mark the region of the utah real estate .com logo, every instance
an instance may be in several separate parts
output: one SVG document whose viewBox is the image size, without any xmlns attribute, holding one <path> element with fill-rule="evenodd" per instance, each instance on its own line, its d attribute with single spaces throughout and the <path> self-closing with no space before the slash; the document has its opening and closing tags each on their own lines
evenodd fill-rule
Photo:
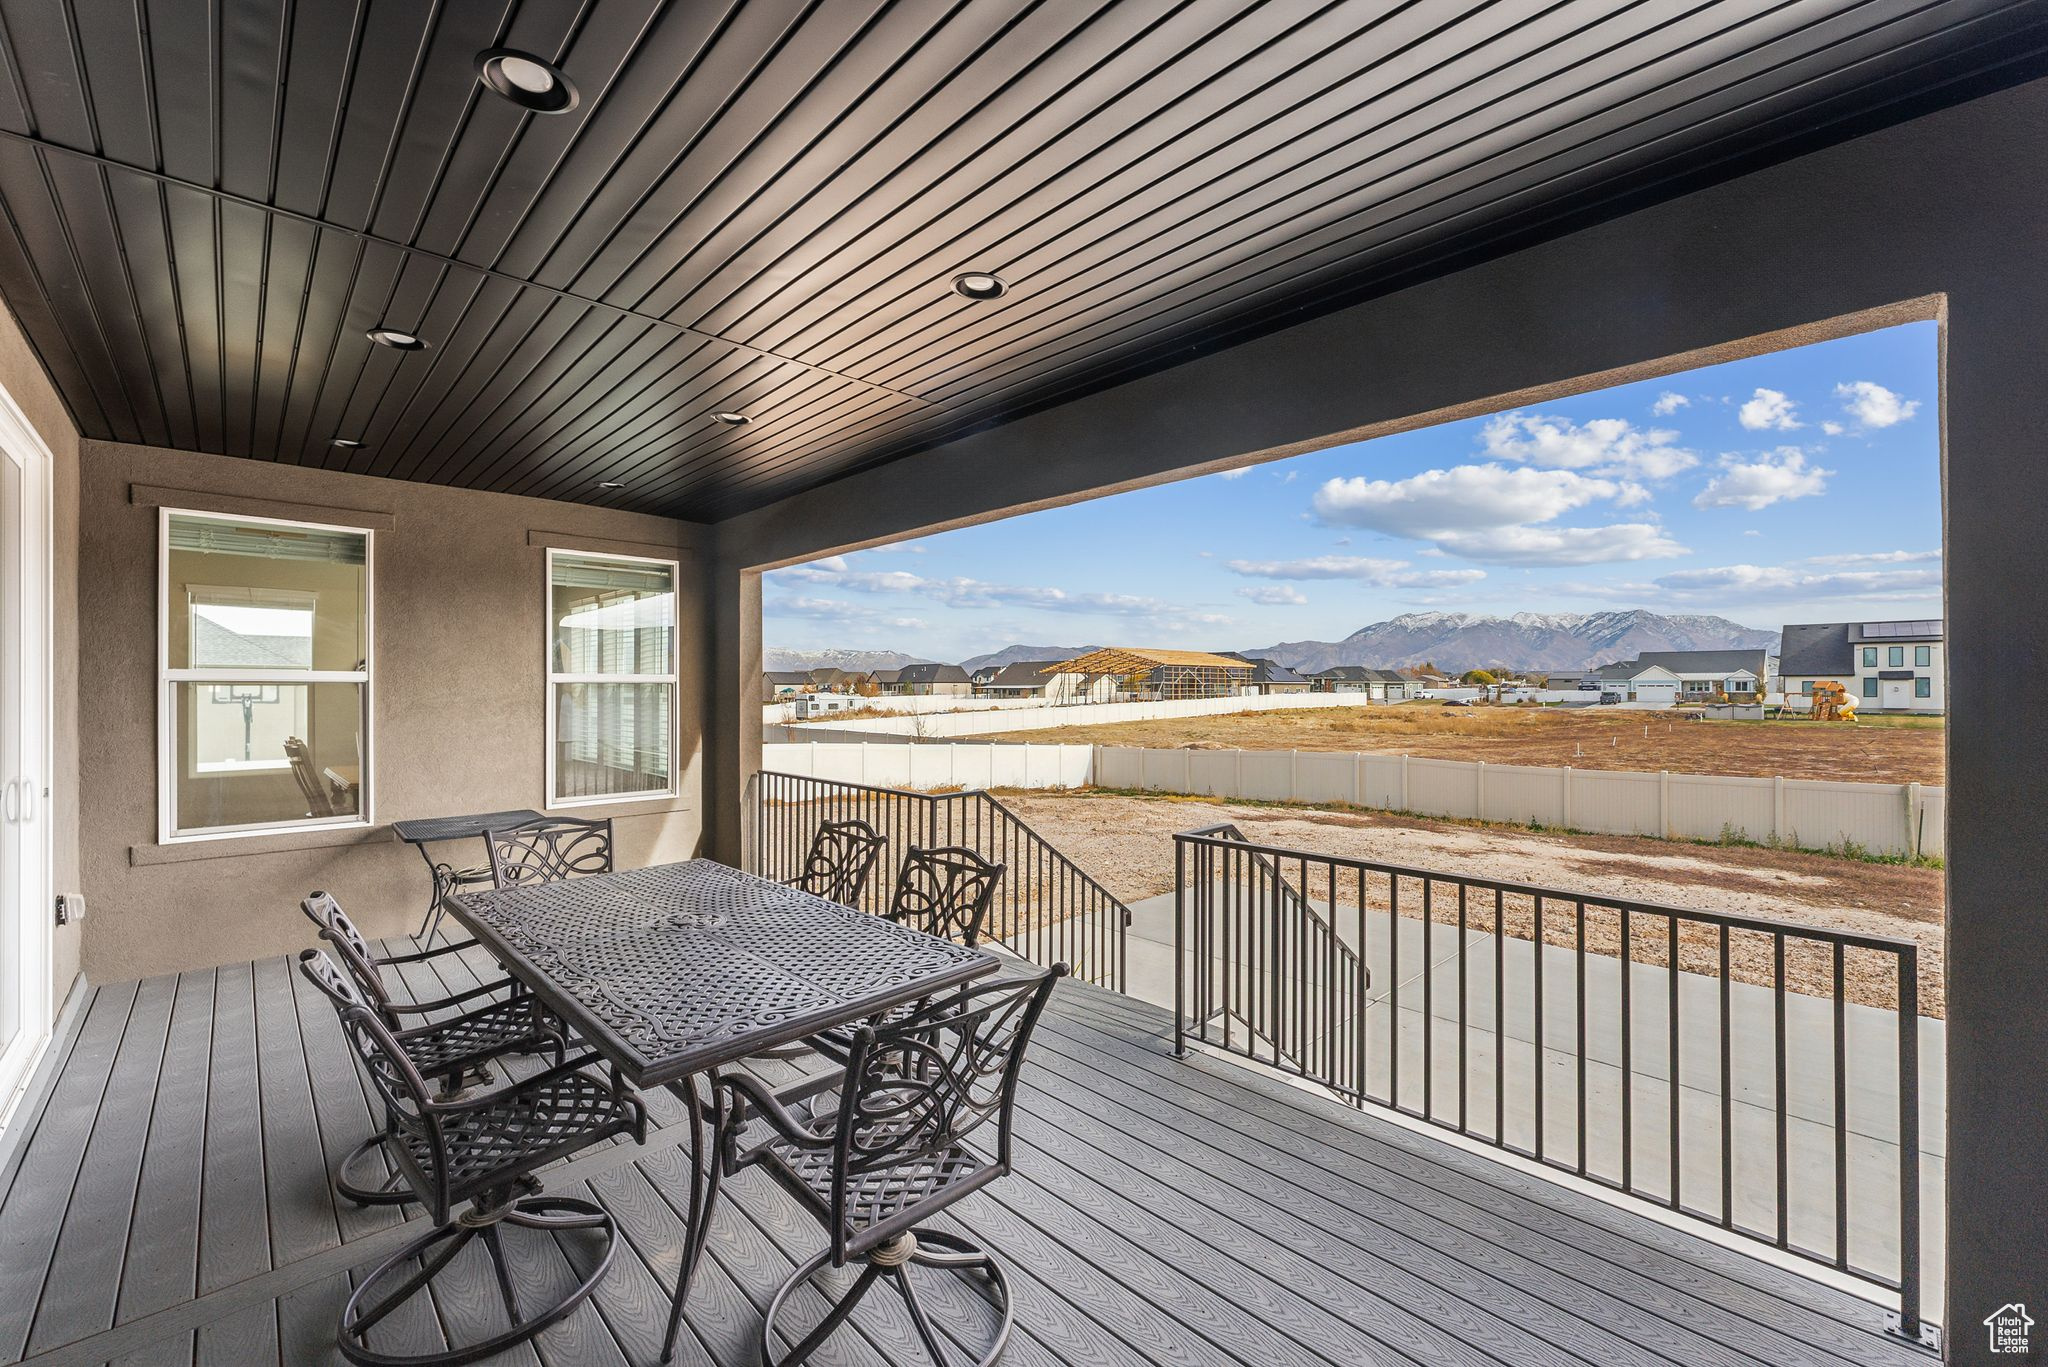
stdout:
<svg viewBox="0 0 2048 1367">
<path fill-rule="evenodd" d="M 2034 1322 L 2023 1303 L 2016 1302 L 2006 1304 L 1983 1320 L 1988 1332 L 1988 1349 L 1993 1354 L 2028 1354 L 2031 1346 L 2031 1332 Z"/>
</svg>

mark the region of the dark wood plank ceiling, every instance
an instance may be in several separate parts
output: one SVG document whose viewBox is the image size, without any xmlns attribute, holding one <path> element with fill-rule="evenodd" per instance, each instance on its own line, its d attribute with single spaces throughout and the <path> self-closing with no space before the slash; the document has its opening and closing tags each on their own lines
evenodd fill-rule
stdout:
<svg viewBox="0 0 2048 1367">
<path fill-rule="evenodd" d="M 2039 0 L 1493 0 L 896 0 L 442 0 L 0 0 L 0 286 L 86 435 L 714 519 L 1361 294 L 1750 162 L 2042 68 L 2048 10 Z M 569 114 L 533 115 L 478 84 L 475 54 L 506 45 L 558 62 L 582 95 Z M 965 270 L 998 271 L 1012 287 L 1001 301 L 972 303 L 949 289 Z M 422 335 L 430 348 L 405 354 L 366 341 L 380 322 Z"/>
</svg>

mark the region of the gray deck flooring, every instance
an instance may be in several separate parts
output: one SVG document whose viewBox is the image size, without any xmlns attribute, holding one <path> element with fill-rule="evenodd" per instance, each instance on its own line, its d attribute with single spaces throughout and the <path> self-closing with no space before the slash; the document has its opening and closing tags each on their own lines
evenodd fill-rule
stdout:
<svg viewBox="0 0 2048 1367">
<path fill-rule="evenodd" d="M 1927 1364 L 1932 1358 L 1881 1335 L 1878 1306 L 1212 1057 L 1171 1058 L 1167 1013 L 1130 998 L 1067 983 L 1042 1026 L 1022 1093 L 1017 1174 L 941 1219 L 1002 1252 L 1011 1271 L 1020 1327 L 1005 1363 L 1352 1364 Z M 411 1234 L 392 1210 L 360 1210 L 330 1195 L 325 1170 L 371 1128 L 371 1108 L 329 1008 L 281 958 L 98 988 L 58 1048 L 55 1077 L 0 1178 L 0 1362 L 135 1366 L 338 1362 L 331 1334 L 352 1273 Z M 617 1216 L 628 1242 L 595 1300 L 530 1346 L 493 1360 L 535 1367 L 654 1363 L 677 1262 L 688 1168 L 680 1104 L 662 1094 L 649 1143 L 595 1149 L 551 1173 L 550 1190 L 598 1199 Z M 753 1364 L 760 1314 L 780 1278 L 823 1243 L 815 1221 L 757 1172 L 728 1186 L 678 1363 Z M 898 1302 L 878 1294 L 815 1360 L 866 1367 L 920 1360 Z M 485 1266 L 460 1264 L 432 1307 L 389 1327 L 387 1349 L 437 1346 L 491 1303 Z M 536 1290 L 572 1275 L 564 1248 L 535 1239 L 522 1262 Z M 952 1290 L 945 1303 L 963 1324 L 988 1313 L 978 1298 Z M 463 966 L 415 982 L 419 994 L 467 985 Z"/>
</svg>

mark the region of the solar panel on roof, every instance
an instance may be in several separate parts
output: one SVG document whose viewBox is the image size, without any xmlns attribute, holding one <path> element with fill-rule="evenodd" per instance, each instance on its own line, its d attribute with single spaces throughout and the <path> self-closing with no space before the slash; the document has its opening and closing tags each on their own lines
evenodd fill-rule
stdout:
<svg viewBox="0 0 2048 1367">
<path fill-rule="evenodd" d="M 1939 619 L 1911 621 L 1868 623 L 1862 627 L 1863 639 L 1878 639 L 1935 636 L 1941 635 L 1941 623 Z"/>
</svg>

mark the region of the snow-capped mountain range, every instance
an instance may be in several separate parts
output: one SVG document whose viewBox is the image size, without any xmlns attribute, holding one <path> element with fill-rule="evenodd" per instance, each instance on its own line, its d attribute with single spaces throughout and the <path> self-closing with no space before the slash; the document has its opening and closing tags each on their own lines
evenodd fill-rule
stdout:
<svg viewBox="0 0 2048 1367">
<path fill-rule="evenodd" d="M 1638 609 L 1587 613 L 1518 613 L 1505 617 L 1455 612 L 1413 612 L 1361 628 L 1340 641 L 1295 641 L 1244 651 L 1248 655 L 1269 657 L 1295 670 L 1320 670 L 1343 664 L 1397 668 L 1429 663 L 1450 671 L 1499 667 L 1553 671 L 1585 669 L 1632 658 L 1644 651 L 1776 648 L 1779 633 L 1746 627 L 1718 616 L 1688 614 L 1668 616 Z"/>
<path fill-rule="evenodd" d="M 1341 665 L 1399 668 L 1431 663 L 1448 671 L 1498 667 L 1544 671 L 1580 670 L 1635 657 L 1643 651 L 1710 649 L 1777 649 L 1779 633 L 1746 627 L 1716 615 L 1666 615 L 1635 609 L 1588 613 L 1518 613 L 1505 617 L 1458 612 L 1416 612 L 1364 627 L 1339 641 L 1296 641 L 1242 650 L 1246 656 L 1270 658 L 1293 669 L 1314 671 Z M 765 652 L 765 668 L 776 670 L 895 668 L 921 658 L 894 651 L 829 650 L 801 651 L 771 649 Z M 1096 647 L 1014 644 L 960 662 L 970 673 L 983 665 L 1072 658 Z"/>
</svg>

